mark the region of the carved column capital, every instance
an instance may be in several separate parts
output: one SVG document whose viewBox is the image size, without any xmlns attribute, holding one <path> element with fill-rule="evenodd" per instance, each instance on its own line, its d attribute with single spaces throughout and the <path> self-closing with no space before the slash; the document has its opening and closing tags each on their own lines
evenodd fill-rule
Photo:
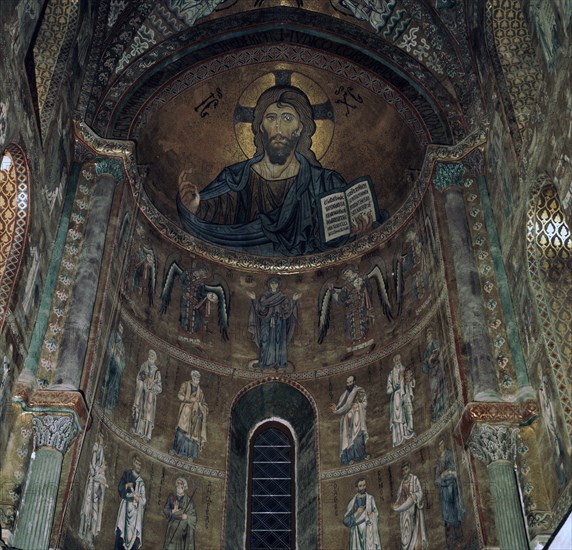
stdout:
<svg viewBox="0 0 572 550">
<path fill-rule="evenodd" d="M 462 180 L 465 170 L 465 166 L 460 162 L 435 162 L 435 172 L 433 178 L 433 183 L 436 189 L 442 191 L 449 188 L 454 187 L 458 188 L 462 186 Z"/>
<path fill-rule="evenodd" d="M 34 445 L 35 449 L 42 447 L 51 447 L 65 454 L 73 441 L 78 434 L 79 430 L 74 419 L 71 415 L 57 415 L 46 414 L 33 416 L 32 423 L 34 434 Z"/>
<path fill-rule="evenodd" d="M 116 183 L 120 182 L 123 178 L 123 165 L 120 158 L 108 157 L 97 157 L 95 167 L 96 176 L 99 177 L 106 175 L 110 176 L 114 179 Z"/>
<path fill-rule="evenodd" d="M 473 428 L 467 446 L 471 453 L 476 457 L 486 463 L 487 466 L 493 462 L 502 460 L 507 461 L 514 461 L 516 453 L 516 440 L 518 428 L 510 426 L 483 424 L 476 424 Z"/>
</svg>

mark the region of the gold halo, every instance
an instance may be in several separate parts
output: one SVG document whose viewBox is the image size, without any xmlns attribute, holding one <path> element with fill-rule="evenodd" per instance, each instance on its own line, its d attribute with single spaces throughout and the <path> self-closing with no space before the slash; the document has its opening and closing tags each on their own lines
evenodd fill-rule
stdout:
<svg viewBox="0 0 572 550">
<path fill-rule="evenodd" d="M 258 99 L 265 90 L 278 84 L 276 74 L 277 73 L 289 73 L 290 80 L 289 84 L 302 90 L 308 97 L 312 106 L 323 104 L 329 104 L 329 97 L 320 85 L 306 75 L 285 68 L 278 68 L 276 73 L 269 72 L 257 78 L 246 87 L 239 98 L 237 105 L 237 111 L 241 109 L 254 109 Z M 332 141 L 334 132 L 334 111 L 330 108 L 327 118 L 314 119 L 317 128 L 312 138 L 312 148 L 318 161 L 325 155 Z M 247 158 L 252 158 L 256 151 L 252 129 L 252 123 L 235 119 L 234 125 L 236 138 L 240 148 Z"/>
</svg>

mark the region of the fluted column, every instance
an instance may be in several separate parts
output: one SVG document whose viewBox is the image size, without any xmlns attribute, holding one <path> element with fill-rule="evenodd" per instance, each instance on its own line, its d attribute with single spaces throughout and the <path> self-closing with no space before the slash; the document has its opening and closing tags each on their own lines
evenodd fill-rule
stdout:
<svg viewBox="0 0 572 550">
<path fill-rule="evenodd" d="M 58 415 L 46 414 L 35 416 L 32 421 L 34 434 L 34 449 L 26 483 L 18 514 L 14 536 L 11 544 L 21 550 L 48 550 L 49 542 L 54 515 L 64 454 L 78 433 L 78 428 L 73 415 Z"/>
<path fill-rule="evenodd" d="M 122 177 L 121 164 L 117 159 L 101 159 L 96 162 L 96 183 L 86 228 L 86 233 L 71 298 L 71 308 L 66 320 L 60 347 L 60 352 L 56 369 L 53 389 L 73 390 L 79 388 L 88 341 L 89 333 L 97 292 L 106 234 L 116 182 Z"/>
<path fill-rule="evenodd" d="M 487 466 L 498 540 L 501 550 L 527 549 L 529 546 L 514 468 L 514 461 L 516 453 L 516 439 L 518 428 L 514 427 L 483 424 L 476 424 L 473 429 L 467 446 L 473 455 L 484 462 Z"/>
<path fill-rule="evenodd" d="M 493 401 L 500 398 L 496 371 L 491 352 L 478 273 L 469 230 L 461 181 L 465 169 L 463 164 L 452 164 L 439 163 L 433 180 L 435 187 L 443 192 L 447 225 L 449 230 L 450 245 L 460 306 L 459 313 L 462 326 L 463 347 L 468 356 L 475 401 Z"/>
</svg>

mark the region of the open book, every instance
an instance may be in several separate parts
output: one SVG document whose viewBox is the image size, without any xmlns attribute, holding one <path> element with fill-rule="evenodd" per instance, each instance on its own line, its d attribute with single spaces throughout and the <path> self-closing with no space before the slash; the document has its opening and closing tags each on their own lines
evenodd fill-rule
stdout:
<svg viewBox="0 0 572 550">
<path fill-rule="evenodd" d="M 365 220 L 370 220 L 375 223 L 384 221 L 381 217 L 373 184 L 369 176 L 363 176 L 351 182 L 345 187 L 325 192 L 319 196 L 320 206 L 319 210 L 321 234 L 322 241 L 326 243 L 340 237 L 352 234 L 360 215 Z"/>
</svg>

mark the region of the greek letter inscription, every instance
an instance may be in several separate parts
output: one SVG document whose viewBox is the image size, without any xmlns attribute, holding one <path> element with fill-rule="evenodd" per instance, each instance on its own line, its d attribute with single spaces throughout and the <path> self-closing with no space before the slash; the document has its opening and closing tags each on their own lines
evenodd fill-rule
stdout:
<svg viewBox="0 0 572 550">
<path fill-rule="evenodd" d="M 210 115 L 209 109 L 216 109 L 219 103 L 223 96 L 222 91 L 217 87 L 215 91 L 210 93 L 201 103 L 194 108 L 195 112 L 199 113 L 201 118 L 204 118 Z"/>
<path fill-rule="evenodd" d="M 338 104 L 344 105 L 345 109 L 345 115 L 349 116 L 351 110 L 356 109 L 358 105 L 363 103 L 363 99 L 360 94 L 354 91 L 353 87 L 339 86 L 334 92 L 336 96 L 341 96 L 341 98 L 334 101 Z"/>
</svg>

